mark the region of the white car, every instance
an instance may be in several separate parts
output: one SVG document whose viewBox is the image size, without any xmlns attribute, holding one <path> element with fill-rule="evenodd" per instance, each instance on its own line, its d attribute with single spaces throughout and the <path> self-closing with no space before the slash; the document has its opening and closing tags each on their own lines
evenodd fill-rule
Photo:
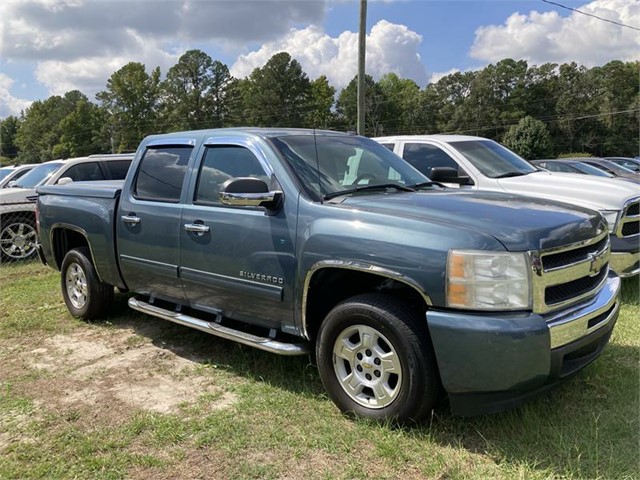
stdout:
<svg viewBox="0 0 640 480">
<path fill-rule="evenodd" d="M 6 261 L 27 259 L 36 254 L 35 244 L 37 240 L 34 196 L 38 186 L 70 183 L 78 181 L 117 180 L 124 179 L 133 158 L 134 154 L 120 154 L 118 155 L 94 155 L 64 160 L 54 160 L 37 165 L 16 181 L 11 183 L 11 187 L 0 190 L 0 260 Z"/>
<path fill-rule="evenodd" d="M 540 170 L 497 142 L 481 137 L 454 135 L 419 135 L 415 136 L 394 136 L 373 138 L 435 181 L 459 188 L 505 192 L 565 202 L 599 211 L 606 219 L 609 225 L 612 254 L 609 267 L 622 277 L 640 274 L 640 187 L 636 184 L 620 180 L 586 176 L 581 174 L 559 173 Z"/>
<path fill-rule="evenodd" d="M 38 164 L 25 164 L 21 165 L 7 166 L 0 168 L 0 189 L 9 187 L 10 182 L 17 181 L 21 177 L 27 173 Z"/>
</svg>

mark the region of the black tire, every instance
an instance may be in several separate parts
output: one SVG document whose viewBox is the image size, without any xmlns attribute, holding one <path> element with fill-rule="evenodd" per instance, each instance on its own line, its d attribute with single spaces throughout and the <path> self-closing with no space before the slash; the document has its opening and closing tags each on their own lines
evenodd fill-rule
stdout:
<svg viewBox="0 0 640 480">
<path fill-rule="evenodd" d="M 35 221 L 30 211 L 19 214 L 5 215 L 0 218 L 0 257 L 4 262 L 17 261 L 21 261 L 35 258 L 37 251 L 36 247 L 37 241 L 37 235 Z"/>
<path fill-rule="evenodd" d="M 90 252 L 87 247 L 80 247 L 70 250 L 65 256 L 61 268 L 61 287 L 64 300 L 69 311 L 74 317 L 89 320 L 103 317 L 107 314 L 112 303 L 114 291 L 113 287 L 100 281 L 92 262 Z"/>
<path fill-rule="evenodd" d="M 317 366 L 325 389 L 341 411 L 356 416 L 385 421 L 390 420 L 398 423 L 417 422 L 429 414 L 438 401 L 441 388 L 432 346 L 427 334 L 425 320 L 397 299 L 381 294 L 363 294 L 345 300 L 332 309 L 322 323 L 316 343 Z"/>
</svg>

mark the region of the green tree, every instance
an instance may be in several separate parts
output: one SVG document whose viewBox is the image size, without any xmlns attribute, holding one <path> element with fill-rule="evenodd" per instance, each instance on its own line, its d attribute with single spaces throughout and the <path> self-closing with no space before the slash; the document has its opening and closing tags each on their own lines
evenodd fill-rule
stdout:
<svg viewBox="0 0 640 480">
<path fill-rule="evenodd" d="M 272 56 L 264 66 L 253 71 L 246 82 L 242 82 L 241 89 L 242 93 L 243 117 L 247 119 L 249 123 L 258 126 L 275 126 L 302 127 L 309 108 L 311 92 L 311 84 L 301 65 L 286 52 L 282 52 Z"/>
<path fill-rule="evenodd" d="M 99 92 L 96 96 L 108 114 L 108 126 L 111 133 L 113 149 L 119 152 L 134 151 L 141 139 L 148 134 L 159 131 L 157 123 L 160 94 L 160 70 L 157 66 L 150 74 L 146 73 L 144 64 L 131 62 L 126 65 L 111 75 L 107 83 L 106 90 Z"/>
<path fill-rule="evenodd" d="M 504 145 L 514 151 L 527 160 L 531 160 L 545 158 L 549 158 L 552 153 L 551 139 L 546 126 L 544 123 L 529 116 L 520 119 L 519 124 L 511 126 L 504 136 L 503 141 Z"/>
<path fill-rule="evenodd" d="M 400 78 L 396 73 L 387 73 L 377 82 L 383 95 L 387 102 L 385 113 L 384 130 L 387 135 L 399 133 L 406 134 L 420 133 L 424 131 L 425 123 L 424 112 L 422 103 L 424 99 L 419 87 L 413 80 Z"/>
<path fill-rule="evenodd" d="M 15 160 L 18 152 L 15 142 L 15 138 L 21 121 L 15 116 L 9 116 L 0 121 L 0 156 Z"/>
<path fill-rule="evenodd" d="M 108 152 L 110 148 L 109 139 L 105 137 L 103 127 L 107 120 L 106 112 L 90 101 L 85 99 L 78 102 L 74 111 L 61 120 L 59 124 L 60 139 L 58 144 L 53 147 L 52 151 L 54 157 L 73 157 L 84 156 L 92 154 Z"/>
<path fill-rule="evenodd" d="M 24 163 L 36 163 L 54 159 L 53 148 L 60 140 L 60 122 L 68 115 L 74 111 L 78 102 L 87 101 L 87 97 L 77 90 L 68 92 L 63 96 L 53 96 L 43 101 L 36 101 L 25 111 L 23 120 L 20 125 L 15 137 L 15 144 L 19 151 L 19 162 Z"/>
<path fill-rule="evenodd" d="M 307 126 L 315 128 L 329 128 L 334 122 L 334 115 L 332 109 L 335 99 L 335 95 L 336 91 L 334 87 L 330 85 L 326 76 L 322 75 L 315 80 L 311 82 L 310 89 L 310 107 L 307 116 L 306 122 Z"/>
<path fill-rule="evenodd" d="M 388 114 L 390 105 L 384 92 L 378 83 L 374 81 L 373 77 L 365 74 L 365 134 L 369 136 L 379 136 L 385 134 L 384 124 L 389 117 Z M 341 120 L 347 129 L 355 131 L 357 128 L 357 74 L 344 89 L 339 94 L 336 104 L 336 108 Z"/>
</svg>

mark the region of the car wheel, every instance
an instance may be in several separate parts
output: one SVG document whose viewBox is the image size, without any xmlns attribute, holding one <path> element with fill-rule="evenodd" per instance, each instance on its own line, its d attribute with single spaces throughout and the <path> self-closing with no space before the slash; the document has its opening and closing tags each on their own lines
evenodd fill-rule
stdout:
<svg viewBox="0 0 640 480">
<path fill-rule="evenodd" d="M 69 312 L 75 317 L 88 320 L 104 316 L 108 311 L 113 299 L 113 286 L 101 282 L 92 263 L 89 248 L 81 247 L 69 251 L 65 256 L 61 268 L 61 287 L 64 300 Z"/>
<path fill-rule="evenodd" d="M 3 217 L 0 222 L 1 227 L 0 232 L 0 253 L 4 261 L 18 261 L 33 258 L 36 253 L 37 234 L 34 219 L 16 216 L 9 216 L 7 220 Z"/>
<path fill-rule="evenodd" d="M 366 294 L 350 298 L 334 307 L 323 321 L 316 345 L 316 352 L 319 372 L 325 388 L 340 410 L 348 414 L 379 420 L 390 420 L 402 423 L 409 421 L 418 421 L 426 416 L 435 406 L 440 394 L 440 386 L 434 354 L 427 334 L 425 321 L 414 311 L 395 298 L 380 294 Z"/>
</svg>

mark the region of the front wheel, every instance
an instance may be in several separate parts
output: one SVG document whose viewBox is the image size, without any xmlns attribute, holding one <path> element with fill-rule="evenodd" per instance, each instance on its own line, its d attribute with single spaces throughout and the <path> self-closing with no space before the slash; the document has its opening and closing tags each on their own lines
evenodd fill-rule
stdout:
<svg viewBox="0 0 640 480">
<path fill-rule="evenodd" d="M 64 300 L 69 312 L 75 317 L 87 320 L 101 317 L 107 313 L 113 298 L 113 286 L 101 282 L 92 263 L 89 248 L 81 247 L 69 251 L 65 256 L 61 268 L 61 287 Z"/>
<path fill-rule="evenodd" d="M 399 422 L 418 421 L 425 417 L 436 404 L 440 391 L 437 369 L 431 345 L 424 325 L 418 315 L 395 298 L 380 294 L 366 294 L 351 298 L 337 305 L 327 316 L 322 324 L 316 346 L 318 368 L 324 387 L 342 412 L 377 420 L 390 420 Z"/>
</svg>

